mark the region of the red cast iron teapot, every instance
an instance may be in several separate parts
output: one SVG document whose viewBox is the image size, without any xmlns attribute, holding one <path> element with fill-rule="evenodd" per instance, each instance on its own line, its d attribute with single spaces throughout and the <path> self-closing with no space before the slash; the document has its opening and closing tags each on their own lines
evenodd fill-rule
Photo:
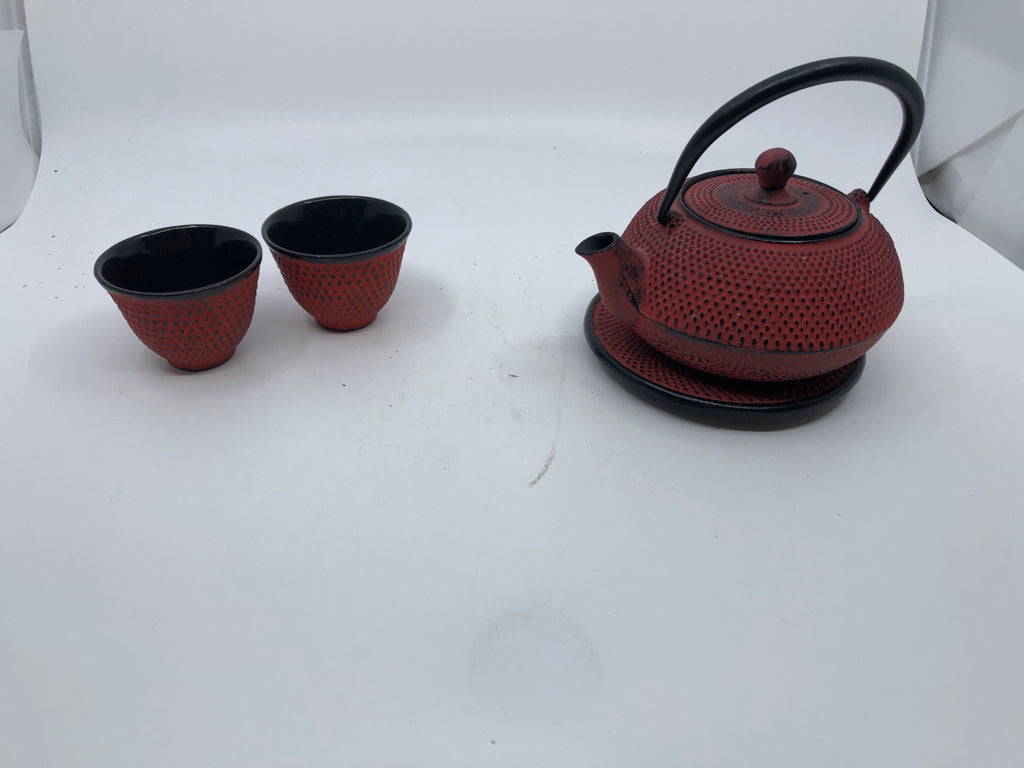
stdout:
<svg viewBox="0 0 1024 768">
<path fill-rule="evenodd" d="M 848 57 L 823 60 L 788 70 L 743 91 L 708 118 L 684 148 L 667 186 L 640 210 L 621 236 L 606 231 L 586 239 L 575 250 L 592 265 L 603 305 L 651 346 L 680 363 L 711 374 L 754 381 L 792 381 L 836 370 L 863 355 L 894 322 L 903 304 L 903 278 L 893 241 L 868 207 L 909 151 L 921 129 L 925 101 L 916 80 L 898 66 L 876 59 Z M 707 147 L 741 119 L 782 96 L 819 84 L 846 80 L 871 82 L 886 87 L 898 97 L 903 109 L 902 132 L 868 193 L 858 189 L 847 195 L 821 182 L 795 175 L 796 161 L 785 149 L 769 149 L 758 158 L 755 169 L 718 171 L 686 178 Z"/>
</svg>

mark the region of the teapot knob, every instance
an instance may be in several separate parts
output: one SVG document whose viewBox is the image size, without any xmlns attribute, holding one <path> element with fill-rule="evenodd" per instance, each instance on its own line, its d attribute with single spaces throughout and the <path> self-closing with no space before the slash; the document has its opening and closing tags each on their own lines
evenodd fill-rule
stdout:
<svg viewBox="0 0 1024 768">
<path fill-rule="evenodd" d="M 761 153 L 756 160 L 755 167 L 757 180 L 762 189 L 768 191 L 783 190 L 796 169 L 796 160 L 793 154 L 784 148 L 772 148 Z"/>
</svg>

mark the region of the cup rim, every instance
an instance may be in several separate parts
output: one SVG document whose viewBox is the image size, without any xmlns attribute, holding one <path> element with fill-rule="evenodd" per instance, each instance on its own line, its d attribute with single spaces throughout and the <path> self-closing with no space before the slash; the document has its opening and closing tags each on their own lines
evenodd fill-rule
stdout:
<svg viewBox="0 0 1024 768">
<path fill-rule="evenodd" d="M 96 260 L 93 272 L 96 279 L 109 293 L 128 296 L 153 299 L 183 297 L 198 298 L 204 295 L 216 293 L 238 282 L 252 274 L 260 265 L 262 258 L 262 245 L 257 238 L 245 231 L 225 225 L 207 224 L 188 224 L 161 227 L 128 237 L 107 248 Z M 144 238 L 168 232 L 197 229 L 210 229 L 234 236 L 255 246 L 255 254 L 252 260 L 242 269 L 222 280 L 194 288 L 175 291 L 143 291 L 125 288 L 109 281 L 102 275 L 102 270 L 106 263 L 126 249 L 132 248 Z"/>
<path fill-rule="evenodd" d="M 261 228 L 261 236 L 274 254 L 315 263 L 332 263 L 357 261 L 372 258 L 386 254 L 401 246 L 408 238 L 411 232 L 412 224 L 411 216 L 400 206 L 390 201 L 371 196 L 351 195 L 328 195 L 296 201 L 280 208 L 266 218 Z M 387 207 L 390 211 L 404 220 L 405 226 L 400 234 L 383 244 L 365 250 L 341 254 L 312 254 L 283 247 L 269 236 L 269 228 L 286 214 L 308 204 L 329 201 L 341 201 L 354 200 L 375 202 Z"/>
</svg>

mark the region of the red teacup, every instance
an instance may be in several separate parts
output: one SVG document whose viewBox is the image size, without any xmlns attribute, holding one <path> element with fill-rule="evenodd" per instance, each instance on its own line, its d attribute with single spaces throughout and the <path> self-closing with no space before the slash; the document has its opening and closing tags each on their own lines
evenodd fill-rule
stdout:
<svg viewBox="0 0 1024 768">
<path fill-rule="evenodd" d="M 115 301 L 136 336 L 148 347 L 178 369 L 198 371 L 218 366 L 231 358 L 249 326 L 253 315 L 261 255 L 259 240 L 244 232 L 230 227 L 211 225 L 186 225 L 155 230 L 131 237 L 107 249 L 96 261 L 93 274 Z"/>
<path fill-rule="evenodd" d="M 411 219 L 406 211 L 392 203 L 371 197 L 333 196 L 301 201 L 282 208 L 266 219 L 261 232 L 276 261 L 292 296 L 322 327 L 337 331 L 350 331 L 370 325 L 391 296 L 397 281 L 407 238 L 411 230 Z"/>
</svg>

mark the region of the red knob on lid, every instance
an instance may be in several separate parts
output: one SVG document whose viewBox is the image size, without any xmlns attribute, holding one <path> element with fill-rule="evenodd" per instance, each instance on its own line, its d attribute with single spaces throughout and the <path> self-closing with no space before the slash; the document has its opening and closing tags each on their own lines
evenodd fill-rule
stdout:
<svg viewBox="0 0 1024 768">
<path fill-rule="evenodd" d="M 766 150 L 759 155 L 755 164 L 757 181 L 762 188 L 769 191 L 780 190 L 784 188 L 796 170 L 796 160 L 793 154 L 784 148 L 775 148 Z"/>
</svg>

